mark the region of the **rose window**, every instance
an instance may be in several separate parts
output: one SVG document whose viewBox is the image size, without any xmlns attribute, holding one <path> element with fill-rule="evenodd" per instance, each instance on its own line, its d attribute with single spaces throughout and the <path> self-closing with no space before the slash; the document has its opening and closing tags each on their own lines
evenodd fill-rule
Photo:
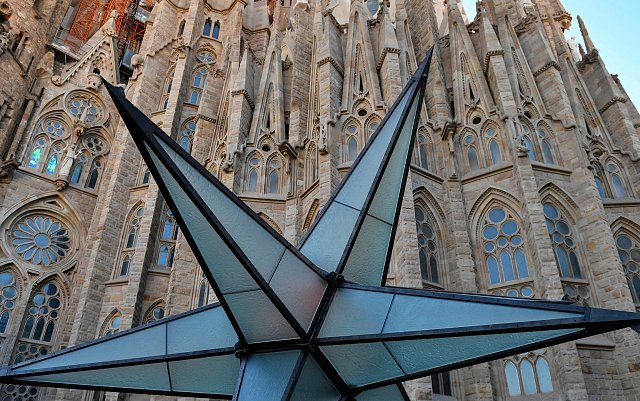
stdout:
<svg viewBox="0 0 640 401">
<path fill-rule="evenodd" d="M 16 224 L 13 230 L 13 238 L 12 243 L 17 253 L 27 261 L 37 265 L 43 265 L 47 266 L 59 262 L 67 255 L 70 250 L 71 240 L 69 236 L 68 229 L 59 221 L 50 217 L 44 216 L 29 216 Z"/>
<path fill-rule="evenodd" d="M 100 118 L 101 114 L 101 109 L 97 106 L 89 101 L 89 98 L 75 97 L 68 102 L 68 107 L 70 112 L 74 117 L 79 118 L 83 117 L 86 110 L 86 117 L 84 117 L 84 121 L 88 123 L 94 122 Z"/>
</svg>

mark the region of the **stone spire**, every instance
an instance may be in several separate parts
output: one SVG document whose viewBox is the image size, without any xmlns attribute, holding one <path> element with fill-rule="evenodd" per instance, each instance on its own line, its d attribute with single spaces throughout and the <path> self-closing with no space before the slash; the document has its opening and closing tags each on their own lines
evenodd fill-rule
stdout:
<svg viewBox="0 0 640 401">
<path fill-rule="evenodd" d="M 583 38 L 585 44 L 586 50 L 587 53 L 591 53 L 592 51 L 597 50 L 591 38 L 584 22 L 582 18 L 578 15 L 577 18 L 579 25 Z"/>
</svg>

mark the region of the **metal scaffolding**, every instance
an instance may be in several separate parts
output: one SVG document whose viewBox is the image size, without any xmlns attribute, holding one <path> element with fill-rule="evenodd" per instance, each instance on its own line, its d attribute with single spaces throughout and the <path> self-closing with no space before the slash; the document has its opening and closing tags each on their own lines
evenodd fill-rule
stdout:
<svg viewBox="0 0 640 401">
<path fill-rule="evenodd" d="M 116 23 L 116 30 L 118 37 L 118 54 L 121 60 L 127 51 L 134 53 L 138 52 L 144 33 L 146 20 L 155 4 L 155 0 L 82 0 L 78 3 L 78 8 L 65 43 L 73 52 L 80 52 L 83 46 L 110 17 L 115 10 L 117 14 Z"/>
</svg>

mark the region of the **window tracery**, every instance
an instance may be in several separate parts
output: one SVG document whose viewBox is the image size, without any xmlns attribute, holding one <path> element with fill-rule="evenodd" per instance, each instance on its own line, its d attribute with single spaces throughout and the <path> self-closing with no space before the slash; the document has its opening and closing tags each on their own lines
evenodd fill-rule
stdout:
<svg viewBox="0 0 640 401">
<path fill-rule="evenodd" d="M 418 133 L 417 138 L 417 152 L 416 161 L 419 166 L 425 170 L 429 170 L 429 153 L 429 142 L 426 130 L 423 128 L 421 128 Z"/>
<path fill-rule="evenodd" d="M 276 194 L 281 193 L 281 183 L 282 163 L 280 159 L 276 156 L 269 160 L 268 165 L 267 178 L 267 182 L 265 190 L 268 193 Z"/>
<path fill-rule="evenodd" d="M 15 304 L 19 297 L 19 292 L 14 273 L 10 270 L 4 270 L 0 275 L 0 336 L 4 336 L 10 323 L 12 320 L 12 315 Z"/>
<path fill-rule="evenodd" d="M 49 216 L 37 214 L 28 216 L 14 224 L 11 230 L 11 234 L 12 238 L 11 242 L 16 252 L 26 261 L 36 265 L 48 266 L 63 261 L 71 249 L 71 240 L 68 228 L 59 220 Z"/>
<path fill-rule="evenodd" d="M 306 156 L 306 187 L 310 186 L 318 180 L 318 150 L 315 142 L 310 142 L 307 149 Z"/>
<path fill-rule="evenodd" d="M 640 308 L 640 242 L 637 237 L 629 234 L 627 232 L 621 231 L 615 237 L 618 254 L 626 276 L 636 308 Z"/>
<path fill-rule="evenodd" d="M 478 153 L 476 135 L 469 133 L 463 137 L 463 141 L 466 151 L 465 151 L 467 159 L 468 166 L 471 171 L 478 170 L 480 167 L 480 159 Z"/>
<path fill-rule="evenodd" d="M 179 230 L 175 219 L 172 212 L 167 207 L 164 212 L 164 218 L 161 231 L 159 234 L 158 243 L 158 249 L 157 266 L 162 269 L 171 269 L 173 265 L 175 254 L 175 246 Z"/>
<path fill-rule="evenodd" d="M 184 122 L 180 131 L 178 140 L 178 144 L 187 152 L 191 153 L 191 150 L 196 128 L 195 120 L 191 119 Z"/>
<path fill-rule="evenodd" d="M 199 105 L 201 100 L 203 90 L 205 86 L 206 80 L 208 76 L 208 72 L 207 69 L 201 66 L 196 68 L 193 73 L 192 77 L 191 88 L 189 99 L 188 103 L 195 105 Z"/>
<path fill-rule="evenodd" d="M 153 306 L 149 309 L 145 315 L 145 317 L 143 320 L 143 324 L 146 324 L 163 319 L 165 316 L 165 309 L 164 305 L 161 303 L 154 306 Z"/>
<path fill-rule="evenodd" d="M 160 103 L 160 110 L 166 110 L 168 105 L 169 96 L 172 88 L 172 85 L 175 73 L 175 66 L 172 66 L 167 74 L 163 87 L 163 90 Z"/>
<path fill-rule="evenodd" d="M 259 184 L 259 178 L 261 175 L 261 159 L 256 155 L 249 158 L 247 177 L 246 192 L 258 192 Z"/>
<path fill-rule="evenodd" d="M 482 222 L 481 233 L 485 265 L 488 272 L 489 284 L 493 286 L 529 278 L 528 265 L 523 237 L 521 231 L 521 224 L 518 217 L 512 212 L 503 206 L 496 206 L 486 213 Z M 533 288 L 525 287 L 522 292 L 523 297 L 533 297 Z M 507 294 L 511 296 L 520 294 Z"/>
<path fill-rule="evenodd" d="M 354 122 L 352 122 L 347 125 L 345 129 L 346 138 L 346 146 L 345 161 L 350 162 L 354 161 L 356 159 L 359 152 L 359 143 L 358 138 L 360 135 L 360 131 L 359 126 Z"/>
<path fill-rule="evenodd" d="M 14 359 L 14 363 L 30 360 L 49 353 L 56 331 L 56 326 L 64 307 L 62 300 L 62 295 L 59 286 L 55 283 L 50 281 L 38 289 L 31 298 L 27 306 L 27 315 L 22 328 Z"/>
<path fill-rule="evenodd" d="M 489 127 L 485 132 L 485 138 L 488 143 L 488 149 L 490 157 L 490 164 L 494 165 L 502 162 L 502 159 L 500 147 L 497 136 L 497 130 L 493 127 Z"/>
<path fill-rule="evenodd" d="M 582 278 L 582 274 L 580 265 L 577 254 L 577 245 L 573 238 L 573 234 L 568 222 L 562 215 L 557 207 L 552 202 L 545 202 L 543 205 L 543 212 L 545 216 L 546 224 L 553 248 L 556 260 L 561 277 L 570 278 Z"/>
<path fill-rule="evenodd" d="M 548 129 L 541 124 L 536 130 L 536 134 L 534 135 L 528 122 L 521 121 L 522 131 L 522 143 L 527 150 L 529 159 L 533 161 L 538 161 L 547 164 L 556 164 L 556 160 L 553 148 L 551 135 Z"/>
<path fill-rule="evenodd" d="M 91 124 L 102 119 L 103 113 L 102 107 L 99 105 L 97 100 L 91 96 L 84 94 L 79 94 L 70 97 L 67 101 L 67 108 L 72 116 L 81 121 Z"/>
<path fill-rule="evenodd" d="M 116 276 L 126 276 L 129 274 L 135 251 L 140 224 L 142 217 L 144 214 L 144 206 L 137 206 L 130 214 L 128 220 L 128 224 L 125 225 L 120 255 L 116 271 Z"/>
<path fill-rule="evenodd" d="M 441 281 L 439 271 L 439 264 L 438 260 L 439 256 L 438 248 L 437 244 L 438 240 L 433 222 L 429 219 L 428 214 L 422 206 L 416 204 L 415 209 L 416 226 L 418 236 L 419 256 L 420 266 L 423 283 L 430 285 L 441 286 Z"/>
<path fill-rule="evenodd" d="M 111 314 L 108 318 L 107 322 L 103 326 L 102 331 L 99 337 L 108 337 L 113 335 L 119 332 L 121 327 L 122 321 L 122 316 L 120 312 L 116 311 L 117 312 Z"/>
</svg>

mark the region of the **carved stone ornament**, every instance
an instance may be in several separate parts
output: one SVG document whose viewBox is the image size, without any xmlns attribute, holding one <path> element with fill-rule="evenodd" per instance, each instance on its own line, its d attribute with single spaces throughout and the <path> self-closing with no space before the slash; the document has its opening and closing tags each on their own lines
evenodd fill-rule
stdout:
<svg viewBox="0 0 640 401">
<path fill-rule="evenodd" d="M 98 91 L 101 85 L 102 85 L 102 81 L 100 75 L 93 73 L 89 73 L 87 76 L 87 89 L 93 90 L 94 91 Z"/>
<path fill-rule="evenodd" d="M 7 32 L 0 32 L 0 55 L 2 55 L 9 47 L 11 42 L 9 37 L 9 33 Z"/>
</svg>

